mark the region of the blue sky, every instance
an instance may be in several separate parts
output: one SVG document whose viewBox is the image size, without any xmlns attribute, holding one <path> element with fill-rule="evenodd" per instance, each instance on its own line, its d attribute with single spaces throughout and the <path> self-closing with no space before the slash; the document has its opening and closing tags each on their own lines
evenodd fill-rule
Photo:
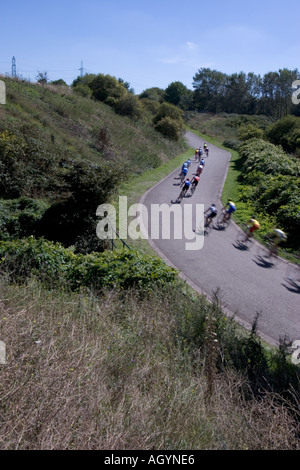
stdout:
<svg viewBox="0 0 300 470">
<path fill-rule="evenodd" d="M 12 57 L 15 57 L 17 75 L 35 82 L 38 71 L 47 71 L 49 80 L 64 79 L 69 85 L 80 73 L 81 61 L 85 73 L 103 73 L 128 81 L 137 94 L 148 88 L 157 86 L 164 89 L 173 81 L 180 81 L 192 90 L 193 77 L 201 67 L 208 67 L 225 73 L 252 72 L 262 75 L 285 67 L 292 70 L 300 68 L 299 6 L 296 2 L 291 3 L 275 0 L 254 0 L 250 1 L 224 0 L 206 1 L 198 0 L 125 0 L 53 0 L 47 3 L 39 0 L 13 0 L 0 3 L 0 74 L 11 74 Z"/>
</svg>

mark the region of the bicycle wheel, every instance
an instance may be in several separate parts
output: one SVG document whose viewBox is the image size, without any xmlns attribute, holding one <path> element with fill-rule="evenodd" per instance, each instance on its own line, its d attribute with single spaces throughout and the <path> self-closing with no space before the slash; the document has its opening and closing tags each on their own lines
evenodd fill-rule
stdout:
<svg viewBox="0 0 300 470">
<path fill-rule="evenodd" d="M 270 244 L 268 243 L 264 245 L 259 244 L 256 255 L 258 259 L 262 262 L 267 266 L 273 266 L 276 264 L 277 258 L 277 254 L 273 253 L 270 252 L 271 248 L 272 248 Z"/>
<path fill-rule="evenodd" d="M 236 241 L 239 245 L 243 245 L 243 246 L 247 247 L 250 241 L 249 237 L 247 240 L 248 228 L 248 227 L 246 224 L 242 223 L 241 226 L 242 232 L 239 232 L 238 237 L 237 235 Z"/>
<path fill-rule="evenodd" d="M 248 246 L 248 241 L 250 240 L 246 240 L 246 233 L 242 232 L 243 233 L 239 233 L 236 239 L 236 241 L 238 245 L 242 245 L 246 247 Z"/>
<path fill-rule="evenodd" d="M 209 223 L 205 223 L 204 228 L 204 234 L 208 235 L 211 231 L 213 227 L 213 221 L 211 220 L 209 221 L 207 222 Z"/>
<path fill-rule="evenodd" d="M 217 220 L 217 224 L 218 228 L 225 230 L 228 226 L 230 222 L 231 219 L 226 217 L 224 213 L 221 213 L 218 218 Z"/>
</svg>

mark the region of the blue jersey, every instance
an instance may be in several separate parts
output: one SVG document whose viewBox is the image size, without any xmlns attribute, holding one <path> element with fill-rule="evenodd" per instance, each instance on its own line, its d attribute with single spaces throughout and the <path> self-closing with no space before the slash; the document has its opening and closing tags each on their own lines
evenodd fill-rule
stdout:
<svg viewBox="0 0 300 470">
<path fill-rule="evenodd" d="M 236 209 L 236 207 L 234 203 L 233 202 L 229 202 L 225 205 L 228 206 L 229 206 L 227 210 L 228 213 L 233 213 Z"/>
</svg>

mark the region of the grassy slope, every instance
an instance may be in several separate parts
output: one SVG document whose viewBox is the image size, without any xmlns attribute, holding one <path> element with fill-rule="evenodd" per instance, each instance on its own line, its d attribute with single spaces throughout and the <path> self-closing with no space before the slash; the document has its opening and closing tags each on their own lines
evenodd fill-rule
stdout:
<svg viewBox="0 0 300 470">
<path fill-rule="evenodd" d="M 71 158 L 82 157 L 98 163 L 106 161 L 131 165 L 132 170 L 137 173 L 150 168 L 154 168 L 167 161 L 184 149 L 183 142 L 170 142 L 154 130 L 152 125 L 141 121 L 135 122 L 128 118 L 119 116 L 107 105 L 74 94 L 68 88 L 48 85 L 44 87 L 17 80 L 5 79 L 7 91 L 7 105 L 0 107 L 0 117 L 1 129 L 8 126 L 20 128 L 23 124 L 36 126 L 39 130 L 41 135 L 50 140 L 54 138 L 56 142 Z"/>
<path fill-rule="evenodd" d="M 45 291 L 33 279 L 25 286 L 10 286 L 3 279 L 0 286 L 0 337 L 7 344 L 7 365 L 0 368 L 1 449 L 281 449 L 300 448 L 295 431 L 295 422 L 290 414 L 270 396 L 257 400 L 250 396 L 245 378 L 231 371 L 216 376 L 213 362 L 206 369 L 202 359 L 205 350 L 195 348 L 190 355 L 191 336 L 196 335 L 200 316 L 209 314 L 209 308 L 200 297 L 183 297 L 181 288 L 162 295 L 153 292 L 151 298 L 140 301 L 133 291 L 120 296 L 115 292 L 107 292 L 100 298 L 94 298 L 88 291 L 77 295 L 63 291 Z M 58 142 L 73 155 L 79 154 L 97 162 L 103 159 L 130 156 L 132 162 L 143 148 L 149 157 L 145 160 L 138 159 L 142 171 L 147 168 L 155 151 L 151 130 L 147 129 L 148 139 L 143 132 L 143 127 L 116 116 L 107 107 L 76 98 L 64 98 L 27 84 L 17 82 L 10 96 L 16 100 L 7 110 L 14 125 L 24 119 L 36 125 L 51 138 L 53 132 Z M 169 146 L 163 139 L 156 143 L 163 166 L 132 177 L 120 186 L 119 195 L 128 195 L 128 204 L 136 202 L 146 190 L 179 165 L 185 157 L 180 146 Z M 109 144 L 106 155 L 96 149 L 92 130 L 95 123 L 109 129 Z M 144 252 L 150 249 L 148 243 L 141 241 L 134 246 Z"/>
</svg>

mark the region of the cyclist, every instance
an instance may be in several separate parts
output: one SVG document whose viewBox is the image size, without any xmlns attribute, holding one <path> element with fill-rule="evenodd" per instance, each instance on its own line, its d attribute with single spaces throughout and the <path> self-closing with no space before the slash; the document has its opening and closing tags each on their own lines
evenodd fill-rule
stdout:
<svg viewBox="0 0 300 470">
<path fill-rule="evenodd" d="M 245 241 L 249 241 L 247 240 L 252 236 L 254 231 L 259 229 L 260 228 L 260 224 L 258 220 L 257 220 L 255 216 L 251 216 L 253 217 L 248 221 L 248 226 L 249 228 L 245 238 Z"/>
<path fill-rule="evenodd" d="M 202 158 L 199 163 L 200 163 L 200 166 L 201 164 L 204 168 L 205 164 L 205 160 Z"/>
<path fill-rule="evenodd" d="M 205 149 L 205 152 L 208 158 L 209 152 L 209 150 L 207 146 Z"/>
<path fill-rule="evenodd" d="M 225 211 L 223 220 L 225 221 L 230 219 L 232 213 L 236 211 L 236 207 L 234 203 L 231 199 L 228 199 L 228 201 L 225 206 L 224 206 L 222 210 Z"/>
<path fill-rule="evenodd" d="M 287 235 L 281 230 L 276 228 L 273 231 L 266 235 L 266 238 L 272 243 L 272 247 L 270 249 L 270 255 L 279 253 L 278 252 L 279 244 L 287 240 Z"/>
<path fill-rule="evenodd" d="M 186 162 L 184 163 L 183 163 L 180 175 L 181 181 L 182 183 L 183 181 L 187 175 L 188 171 L 188 166 Z"/>
<path fill-rule="evenodd" d="M 198 175 L 196 175 L 192 178 L 191 183 L 193 192 L 194 192 L 199 182 L 200 178 Z"/>
<path fill-rule="evenodd" d="M 194 158 L 197 162 L 199 154 L 199 150 L 197 147 L 195 150 Z"/>
<path fill-rule="evenodd" d="M 182 171 L 184 168 L 188 168 L 188 164 L 186 160 L 182 165 Z"/>
<path fill-rule="evenodd" d="M 199 157 L 199 161 L 200 159 L 201 155 L 202 157 L 203 151 L 201 147 L 200 146 L 198 151 Z"/>
<path fill-rule="evenodd" d="M 210 207 L 203 213 L 206 214 L 207 214 L 205 218 L 205 226 L 209 225 L 209 224 L 212 220 L 216 216 L 218 212 L 215 204 L 213 202 Z"/>
<path fill-rule="evenodd" d="M 196 175 L 199 176 L 200 176 L 203 170 L 203 165 L 199 164 L 196 171 Z"/>
<path fill-rule="evenodd" d="M 190 187 L 191 182 L 190 181 L 188 177 L 182 184 L 182 189 L 179 196 L 179 199 L 185 196 Z"/>
<path fill-rule="evenodd" d="M 186 162 L 188 168 L 190 168 L 191 164 L 191 160 L 189 158 Z"/>
</svg>

